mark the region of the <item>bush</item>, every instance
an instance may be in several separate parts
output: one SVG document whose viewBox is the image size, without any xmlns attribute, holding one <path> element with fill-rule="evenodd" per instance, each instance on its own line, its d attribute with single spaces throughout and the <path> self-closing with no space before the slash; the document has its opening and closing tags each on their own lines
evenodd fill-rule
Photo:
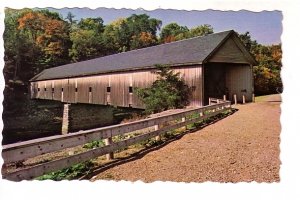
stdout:
<svg viewBox="0 0 300 200">
<path fill-rule="evenodd" d="M 187 85 L 185 83 L 183 79 L 179 77 L 180 73 L 175 73 L 168 67 L 161 65 L 156 65 L 156 69 L 157 69 L 154 73 L 158 75 L 157 79 L 150 88 L 135 88 L 135 92 L 137 96 L 141 99 L 145 106 L 145 112 L 148 114 L 160 112 L 170 109 L 178 108 L 182 108 L 188 105 L 191 93 L 191 88 Z"/>
<path fill-rule="evenodd" d="M 76 164 L 72 166 L 55 172 L 52 172 L 36 178 L 36 180 L 52 180 L 56 181 L 67 180 L 72 180 L 77 178 L 78 177 L 89 173 L 90 169 L 95 165 L 90 161 L 87 161 L 82 163 Z"/>
<path fill-rule="evenodd" d="M 103 140 L 98 140 L 94 141 L 87 143 L 83 145 L 83 148 L 90 149 L 98 148 L 104 146 L 104 144 Z"/>
</svg>

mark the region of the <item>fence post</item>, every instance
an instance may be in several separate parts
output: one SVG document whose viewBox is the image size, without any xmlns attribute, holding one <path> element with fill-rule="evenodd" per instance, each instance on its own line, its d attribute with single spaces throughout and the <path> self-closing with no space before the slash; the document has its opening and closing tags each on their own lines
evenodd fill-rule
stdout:
<svg viewBox="0 0 300 200">
<path fill-rule="evenodd" d="M 113 142 L 112 141 L 112 137 L 108 137 L 110 138 L 106 138 L 105 141 L 105 145 L 107 146 L 112 144 Z M 109 152 L 111 153 L 106 154 L 106 158 L 107 160 L 111 160 L 115 157 L 114 156 L 113 152 Z"/>
<path fill-rule="evenodd" d="M 234 94 L 234 104 L 237 105 L 237 96 L 238 95 Z"/>
<path fill-rule="evenodd" d="M 242 95 L 242 100 L 244 105 L 246 103 L 245 96 L 246 95 Z"/>
<path fill-rule="evenodd" d="M 182 120 L 180 121 L 185 122 L 186 121 L 186 117 L 182 117 Z M 187 130 L 187 125 L 184 126 L 185 130 Z"/>
<path fill-rule="evenodd" d="M 223 100 L 226 101 L 226 95 L 223 95 Z"/>
<path fill-rule="evenodd" d="M 211 105 L 211 98 L 209 98 L 209 105 Z"/>
<path fill-rule="evenodd" d="M 161 136 L 159 135 L 158 134 L 155 138 L 156 141 L 160 141 L 161 140 Z M 154 129 L 155 127 L 155 131 L 157 131 L 159 129 L 159 125 L 155 125 Z"/>
<path fill-rule="evenodd" d="M 255 94 L 253 92 L 252 97 L 252 101 L 255 102 Z"/>
<path fill-rule="evenodd" d="M 200 115 L 201 118 L 203 115 L 203 111 L 201 111 L 199 115 Z"/>
</svg>

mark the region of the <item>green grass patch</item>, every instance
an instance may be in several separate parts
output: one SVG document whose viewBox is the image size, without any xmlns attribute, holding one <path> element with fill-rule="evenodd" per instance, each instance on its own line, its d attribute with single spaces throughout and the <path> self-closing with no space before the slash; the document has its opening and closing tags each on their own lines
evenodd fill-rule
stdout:
<svg viewBox="0 0 300 200">
<path fill-rule="evenodd" d="M 87 161 L 82 163 L 76 164 L 68 168 L 63 169 L 55 172 L 52 172 L 36 178 L 36 180 L 52 180 L 56 181 L 65 180 L 72 180 L 89 173 L 90 169 L 95 165 L 90 161 Z"/>
<path fill-rule="evenodd" d="M 92 149 L 104 146 L 106 144 L 102 141 L 104 140 L 98 140 L 94 141 L 87 143 L 84 145 L 83 144 L 83 148 L 90 149 Z"/>
</svg>

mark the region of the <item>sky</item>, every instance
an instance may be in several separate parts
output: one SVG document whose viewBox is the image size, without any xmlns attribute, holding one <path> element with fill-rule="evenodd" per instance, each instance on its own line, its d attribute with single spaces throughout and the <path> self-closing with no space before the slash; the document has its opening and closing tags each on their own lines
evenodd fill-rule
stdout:
<svg viewBox="0 0 300 200">
<path fill-rule="evenodd" d="M 219 32 L 232 29 L 240 33 L 250 32 L 251 37 L 259 43 L 266 45 L 278 44 L 281 42 L 282 26 L 282 21 L 283 17 L 281 11 L 271 11 L 253 12 L 245 10 L 235 11 L 220 11 L 216 10 L 190 11 L 181 10 L 161 9 L 157 9 L 152 11 L 148 11 L 140 8 L 135 10 L 131 9 L 122 9 L 100 8 L 95 9 L 83 8 L 69 8 L 57 9 L 49 8 L 49 10 L 56 11 L 60 13 L 65 18 L 68 12 L 72 12 L 75 16 L 75 19 L 79 20 L 82 18 L 93 17 L 100 17 L 104 20 L 104 24 L 108 24 L 121 17 L 125 18 L 133 14 L 146 14 L 153 18 L 162 20 L 162 27 L 170 23 L 175 22 L 183 26 L 190 28 L 205 24 L 209 24 L 214 28 L 214 32 Z"/>
</svg>

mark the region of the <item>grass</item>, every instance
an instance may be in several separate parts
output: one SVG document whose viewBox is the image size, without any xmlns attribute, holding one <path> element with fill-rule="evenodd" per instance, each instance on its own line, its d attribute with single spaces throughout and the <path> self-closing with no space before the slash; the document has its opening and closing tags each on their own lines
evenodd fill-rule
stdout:
<svg viewBox="0 0 300 200">
<path fill-rule="evenodd" d="M 68 168 L 63 169 L 58 171 L 47 174 L 44 175 L 36 178 L 36 180 L 52 180 L 56 181 L 65 180 L 70 180 L 75 179 L 80 176 L 82 176 L 89 173 L 90 169 L 95 165 L 90 161 L 88 161 L 86 162 L 80 163 L 72 166 Z"/>
<path fill-rule="evenodd" d="M 267 96 L 265 95 L 263 96 L 256 96 L 255 98 L 255 102 L 261 102 L 265 100 Z"/>
<path fill-rule="evenodd" d="M 268 98 L 270 96 L 275 95 L 279 95 L 277 94 L 271 94 L 267 95 L 257 96 L 255 98 L 255 102 L 262 102 L 266 100 L 266 98 Z"/>
</svg>

